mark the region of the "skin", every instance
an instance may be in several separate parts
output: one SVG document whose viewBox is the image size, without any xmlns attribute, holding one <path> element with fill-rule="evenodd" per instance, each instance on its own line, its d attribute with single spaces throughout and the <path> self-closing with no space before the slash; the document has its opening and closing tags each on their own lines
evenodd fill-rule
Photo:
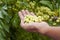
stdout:
<svg viewBox="0 0 60 40">
<path fill-rule="evenodd" d="M 60 27 L 53 27 L 48 25 L 48 23 L 44 22 L 39 22 L 41 23 L 36 22 L 32 23 L 24 23 L 24 17 L 27 15 L 37 16 L 33 14 L 35 13 L 31 12 L 27 11 L 29 10 L 21 10 L 23 11 L 19 11 L 19 13 L 18 13 L 21 20 L 21 24 L 20 22 L 21 27 L 27 31 L 31 32 L 35 32 L 40 33 L 44 35 L 46 35 L 54 39 L 55 40 L 60 40 Z"/>
</svg>

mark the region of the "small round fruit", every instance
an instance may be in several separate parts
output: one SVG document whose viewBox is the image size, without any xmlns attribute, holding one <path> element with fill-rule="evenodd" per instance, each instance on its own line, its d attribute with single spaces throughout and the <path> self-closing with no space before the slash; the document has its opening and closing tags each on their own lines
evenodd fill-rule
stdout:
<svg viewBox="0 0 60 40">
<path fill-rule="evenodd" d="M 53 23 L 54 27 L 57 23 Z"/>
<path fill-rule="evenodd" d="M 24 20 L 25 23 L 29 23 L 30 20 L 27 18 L 25 19 Z"/>
<path fill-rule="evenodd" d="M 56 22 L 60 22 L 60 20 L 57 19 Z"/>
<path fill-rule="evenodd" d="M 48 20 L 49 19 L 49 15 L 43 15 L 44 20 Z"/>
</svg>

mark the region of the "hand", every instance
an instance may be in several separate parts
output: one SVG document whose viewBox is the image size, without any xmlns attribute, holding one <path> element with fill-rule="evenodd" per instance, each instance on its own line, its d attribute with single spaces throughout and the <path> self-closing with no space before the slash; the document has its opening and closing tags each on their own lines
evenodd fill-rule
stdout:
<svg viewBox="0 0 60 40">
<path fill-rule="evenodd" d="M 35 13 L 31 12 L 27 11 L 29 10 L 23 10 L 19 12 L 19 16 L 21 20 L 21 23 L 20 24 L 22 28 L 30 32 L 38 32 L 43 34 L 48 31 L 49 27 L 49 25 L 45 22 L 37 23 L 39 22 L 29 23 L 24 23 L 24 17 L 27 15 L 37 16 L 33 14 Z"/>
</svg>

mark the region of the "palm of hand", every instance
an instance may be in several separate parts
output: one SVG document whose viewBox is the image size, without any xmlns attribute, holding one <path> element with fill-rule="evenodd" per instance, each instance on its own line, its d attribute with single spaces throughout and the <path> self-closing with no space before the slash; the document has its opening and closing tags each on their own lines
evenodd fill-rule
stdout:
<svg viewBox="0 0 60 40">
<path fill-rule="evenodd" d="M 45 33 L 42 31 L 46 31 L 46 30 L 49 26 L 46 22 L 42 22 L 40 23 L 36 22 L 32 23 L 26 23 L 28 24 L 24 23 L 24 18 L 26 15 L 30 15 L 35 16 L 33 12 L 29 12 L 28 10 L 23 10 L 19 12 L 19 16 L 21 20 L 21 23 L 20 24 L 22 28 L 28 31 L 33 32 L 38 32 Z"/>
</svg>

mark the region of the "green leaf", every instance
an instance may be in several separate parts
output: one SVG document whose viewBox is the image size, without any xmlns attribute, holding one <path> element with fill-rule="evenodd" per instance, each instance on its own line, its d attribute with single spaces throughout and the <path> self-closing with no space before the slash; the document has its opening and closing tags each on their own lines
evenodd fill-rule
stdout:
<svg viewBox="0 0 60 40">
<path fill-rule="evenodd" d="M 16 13 L 12 19 L 11 21 L 12 25 L 12 26 L 17 27 L 18 27 L 20 22 L 19 21 L 18 13 Z"/>
<path fill-rule="evenodd" d="M 51 3 L 49 2 L 51 1 L 40 1 L 40 3 L 47 6 L 52 9 L 53 9 L 53 7 Z"/>
<path fill-rule="evenodd" d="M 2 8 L 2 9 L 7 10 L 7 5 L 4 5 Z"/>
<path fill-rule="evenodd" d="M 0 22 L 0 40 L 6 40 L 7 37 L 7 40 L 8 40 L 9 37 L 6 36 L 10 34 L 8 34 L 9 32 L 9 26 L 6 25 L 8 24 L 5 24 L 1 19 Z M 6 33 L 7 33 L 7 34 L 6 35 Z"/>
<path fill-rule="evenodd" d="M 0 20 L 1 27 L 6 31 L 9 32 L 9 26 L 5 23 Z"/>
<path fill-rule="evenodd" d="M 56 2 L 60 4 L 60 0 L 55 0 Z"/>
<path fill-rule="evenodd" d="M 0 18 L 3 18 L 2 12 L 0 10 Z"/>
</svg>

